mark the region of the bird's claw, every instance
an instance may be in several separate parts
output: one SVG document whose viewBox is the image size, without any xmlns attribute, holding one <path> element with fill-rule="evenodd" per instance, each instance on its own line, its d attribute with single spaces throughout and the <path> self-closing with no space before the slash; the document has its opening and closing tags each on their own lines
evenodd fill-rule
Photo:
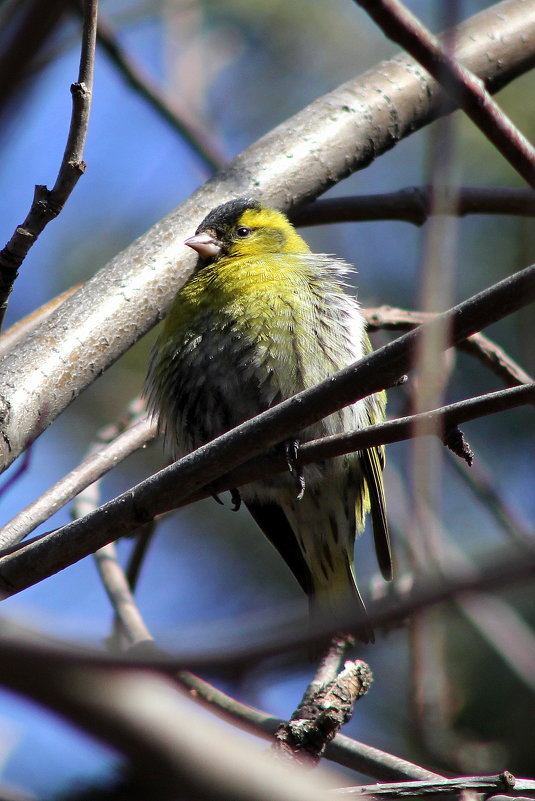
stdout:
<svg viewBox="0 0 535 801">
<path fill-rule="evenodd" d="M 238 488 L 233 488 L 230 490 L 232 505 L 232 511 L 237 511 L 240 509 L 242 501 L 240 492 Z"/>
<path fill-rule="evenodd" d="M 297 492 L 297 500 L 299 501 L 303 498 L 306 486 L 304 472 L 302 466 L 298 464 L 299 441 L 295 439 L 285 443 L 285 452 L 288 469 L 295 481 Z"/>
<path fill-rule="evenodd" d="M 232 511 L 238 511 L 241 506 L 242 499 L 239 491 L 236 487 L 230 490 L 232 506 Z M 211 492 L 211 497 L 220 505 L 225 505 L 225 504 L 216 492 Z"/>
</svg>

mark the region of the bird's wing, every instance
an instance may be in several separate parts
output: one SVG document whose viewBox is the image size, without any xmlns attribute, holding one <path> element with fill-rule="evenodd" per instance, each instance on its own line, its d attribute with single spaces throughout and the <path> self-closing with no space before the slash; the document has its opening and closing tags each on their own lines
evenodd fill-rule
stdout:
<svg viewBox="0 0 535 801">
<path fill-rule="evenodd" d="M 385 501 L 382 472 L 384 461 L 382 450 L 378 448 L 370 448 L 361 452 L 361 461 L 364 477 L 369 489 L 371 507 L 370 511 L 372 519 L 375 549 L 380 570 L 385 580 L 392 580 L 392 558 L 390 538 L 386 516 Z"/>
<path fill-rule="evenodd" d="M 285 561 L 306 594 L 310 596 L 313 590 L 312 576 L 299 546 L 295 535 L 281 507 L 274 503 L 262 503 L 245 501 L 244 504 L 260 528 Z"/>
</svg>

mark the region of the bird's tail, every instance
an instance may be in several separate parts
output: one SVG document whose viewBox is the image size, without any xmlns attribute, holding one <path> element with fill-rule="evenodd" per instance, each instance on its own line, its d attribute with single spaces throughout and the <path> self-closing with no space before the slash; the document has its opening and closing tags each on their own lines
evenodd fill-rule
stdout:
<svg viewBox="0 0 535 801">
<path fill-rule="evenodd" d="M 312 630 L 321 629 L 326 625 L 332 626 L 333 622 L 340 623 L 340 630 L 345 633 L 352 634 L 364 643 L 373 643 L 375 639 L 364 603 L 357 586 L 352 566 L 347 562 L 347 577 L 343 584 L 333 583 L 316 588 L 309 598 L 310 617 Z"/>
</svg>

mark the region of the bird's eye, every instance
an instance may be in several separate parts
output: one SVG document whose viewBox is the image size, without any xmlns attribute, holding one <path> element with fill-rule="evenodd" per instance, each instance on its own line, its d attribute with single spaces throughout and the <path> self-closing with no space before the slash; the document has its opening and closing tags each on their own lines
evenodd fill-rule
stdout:
<svg viewBox="0 0 535 801">
<path fill-rule="evenodd" d="M 242 226 L 237 229 L 236 233 L 238 237 L 243 238 L 247 237 L 250 233 L 251 229 L 247 227 Z"/>
</svg>

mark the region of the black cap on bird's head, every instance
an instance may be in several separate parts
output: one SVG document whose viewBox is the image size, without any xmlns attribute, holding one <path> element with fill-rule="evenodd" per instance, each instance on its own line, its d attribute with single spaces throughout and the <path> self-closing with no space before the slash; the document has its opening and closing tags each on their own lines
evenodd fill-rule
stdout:
<svg viewBox="0 0 535 801">
<path fill-rule="evenodd" d="M 194 236 L 185 240 L 185 244 L 194 249 L 199 255 L 203 262 L 210 262 L 216 260 L 222 256 L 227 255 L 233 232 L 245 211 L 250 210 L 260 211 L 262 207 L 259 201 L 252 198 L 239 198 L 227 202 L 210 211 L 198 227 Z"/>
<path fill-rule="evenodd" d="M 206 230 L 225 230 L 230 226 L 237 223 L 245 211 L 251 209 L 251 210 L 260 211 L 262 207 L 261 203 L 257 200 L 252 198 L 237 198 L 220 205 L 214 209 L 206 216 L 197 229 L 196 234 Z"/>
<path fill-rule="evenodd" d="M 309 253 L 309 248 L 295 230 L 285 215 L 279 211 L 264 205 L 259 200 L 252 198 L 239 198 L 227 202 L 213 209 L 205 218 L 197 229 L 195 235 L 185 240 L 185 244 L 195 250 L 199 255 L 198 270 L 225 257 L 252 257 L 267 253 Z"/>
</svg>

